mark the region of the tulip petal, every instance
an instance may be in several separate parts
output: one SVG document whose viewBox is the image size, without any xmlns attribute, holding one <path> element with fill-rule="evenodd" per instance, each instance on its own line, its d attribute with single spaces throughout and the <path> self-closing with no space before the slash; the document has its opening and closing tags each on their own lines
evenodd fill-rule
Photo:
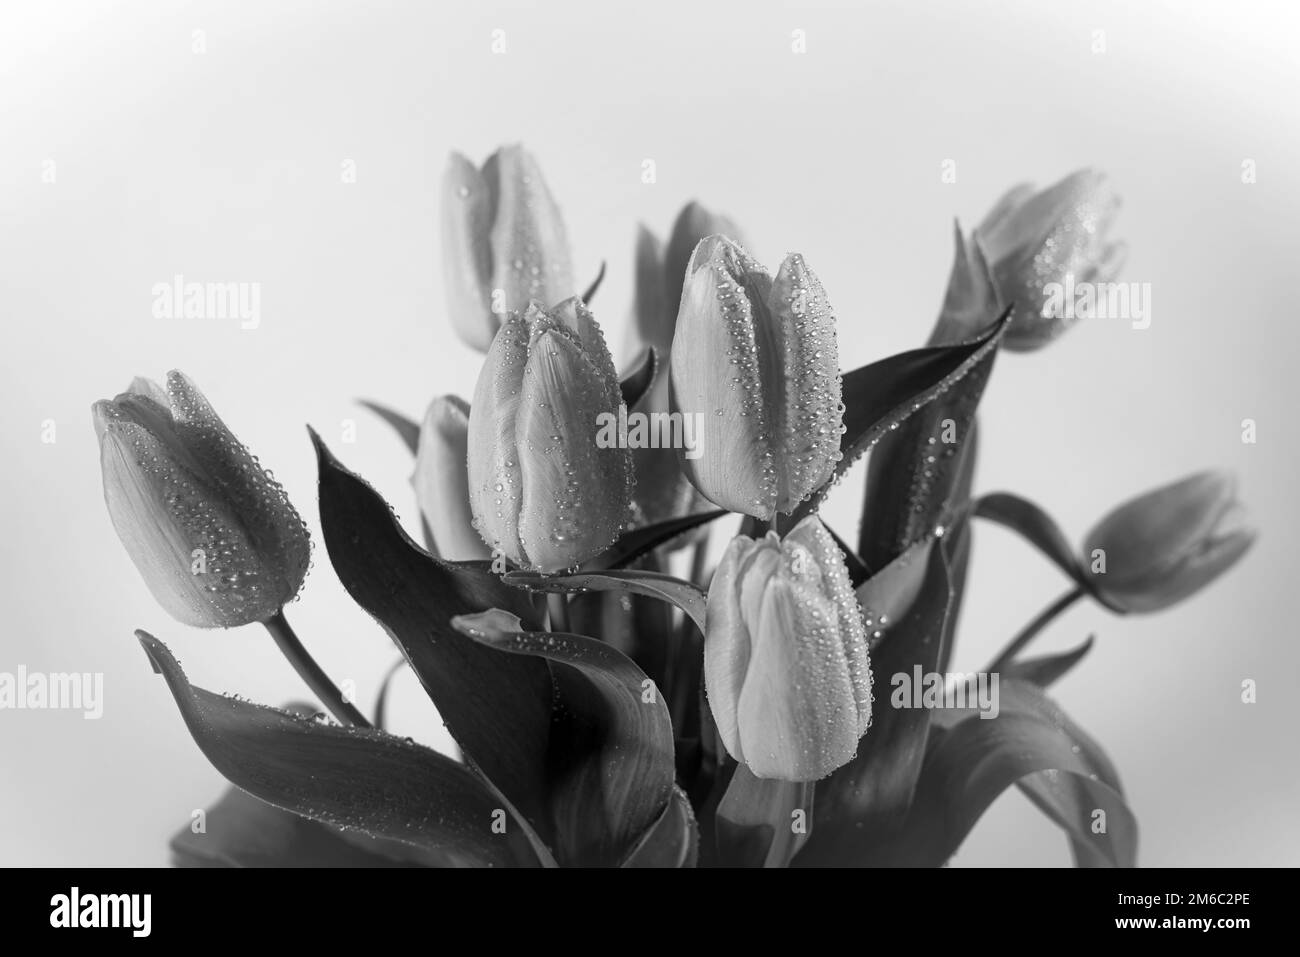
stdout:
<svg viewBox="0 0 1300 957">
<path fill-rule="evenodd" d="M 572 333 L 551 327 L 534 336 L 524 374 L 514 440 L 520 464 L 522 494 L 519 515 L 519 539 L 531 567 L 543 571 L 557 571 L 575 566 L 614 542 L 627 520 L 633 480 L 631 457 L 627 448 L 600 448 L 596 441 L 602 415 L 615 414 L 621 402 L 611 362 L 607 376 Z"/>
<path fill-rule="evenodd" d="M 520 385 L 528 359 L 528 328 L 521 315 L 513 314 L 506 320 L 490 347 L 478 379 L 469 417 L 468 436 L 468 476 L 470 499 L 478 530 L 484 541 L 517 564 L 527 563 L 518 528 L 520 506 L 522 499 L 522 476 L 515 436 L 522 391 Z"/>
<path fill-rule="evenodd" d="M 485 164 L 483 175 L 495 195 L 495 219 L 491 227 L 491 244 L 494 251 L 492 287 L 504 293 L 504 308 L 508 311 L 522 310 L 535 298 L 546 308 L 575 294 L 567 237 L 561 214 L 544 180 L 538 163 L 521 145 L 500 148 Z"/>
<path fill-rule="evenodd" d="M 711 502 L 733 511 L 768 519 L 774 514 L 777 491 L 768 408 L 764 397 L 763 368 L 773 350 L 761 348 L 759 340 L 771 336 L 770 322 L 757 327 L 752 302 L 764 303 L 766 296 L 753 298 L 738 277 L 740 255 L 717 236 L 708 238 L 696 248 L 683 294 L 671 359 L 672 410 L 702 417 L 701 453 L 691 460 L 679 449 L 679 460 L 687 477 Z"/>
<path fill-rule="evenodd" d="M 777 373 L 767 384 L 776 410 L 772 427 L 776 436 L 778 490 L 775 510 L 787 513 L 830 478 L 840 455 L 840 440 L 844 431 L 842 394 L 834 316 L 821 283 L 799 254 L 791 254 L 783 261 L 769 293 L 768 306 L 779 337 L 780 360 Z"/>
<path fill-rule="evenodd" d="M 707 700 L 720 737 L 728 753 L 738 761 L 744 761 L 739 725 L 738 706 L 752 654 L 752 642 L 740 608 L 741 564 L 753 542 L 746 537 L 738 536 L 732 540 L 717 567 L 709 587 L 706 616 L 707 627 L 704 654 L 704 669 Z"/>
<path fill-rule="evenodd" d="M 844 653 L 856 708 L 856 735 L 859 739 L 870 727 L 872 707 L 872 675 L 869 658 L 867 637 L 862 606 L 858 600 L 838 543 L 818 518 L 810 517 L 799 524 L 785 538 L 784 549 L 788 552 L 795 547 L 805 547 L 811 558 L 810 566 L 818 572 L 815 586 L 836 610 L 837 632 Z"/>
<path fill-rule="evenodd" d="M 701 240 L 711 236 L 721 236 L 738 246 L 743 246 L 745 242 L 740 230 L 730 218 L 712 213 L 696 201 L 690 201 L 679 213 L 675 220 L 664 252 L 662 273 L 663 297 L 669 311 L 669 333 L 665 345 L 670 348 L 672 339 L 672 326 L 680 304 L 684 285 L 694 251 Z"/>
<path fill-rule="evenodd" d="M 490 550 L 473 527 L 467 468 L 469 405 L 457 396 L 441 396 L 430 404 L 421 428 L 415 469 L 411 479 L 421 511 L 431 531 L 440 556 L 453 562 L 490 558 Z"/>
<path fill-rule="evenodd" d="M 783 576 L 773 576 L 763 595 L 760 616 L 754 629 L 751 659 L 737 710 L 745 762 L 756 777 L 798 781 L 818 780 L 852 759 L 857 749 L 857 706 L 833 604 L 812 590 L 799 587 Z"/>
<path fill-rule="evenodd" d="M 310 542 L 306 525 L 291 503 L 283 487 L 233 435 L 198 388 L 183 374 L 174 370 L 168 374 L 168 388 L 175 427 L 185 449 L 200 462 L 210 483 L 219 488 L 222 497 L 253 543 L 261 559 L 263 581 L 246 584 L 255 599 L 259 596 L 277 609 L 297 595 L 310 565 Z"/>
<path fill-rule="evenodd" d="M 452 153 L 442 180 L 442 245 L 443 271 L 448 308 L 454 328 L 465 342 L 479 351 L 487 351 L 499 325 L 498 317 L 493 314 L 490 285 L 493 271 L 492 248 L 489 241 L 495 210 L 495 198 L 489 185 L 475 166 L 460 153 Z"/>
</svg>

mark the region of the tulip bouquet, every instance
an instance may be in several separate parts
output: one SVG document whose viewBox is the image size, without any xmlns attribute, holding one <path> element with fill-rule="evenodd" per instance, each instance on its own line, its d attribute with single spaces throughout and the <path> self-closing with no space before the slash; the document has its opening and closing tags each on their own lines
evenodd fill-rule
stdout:
<svg viewBox="0 0 1300 957">
<path fill-rule="evenodd" d="M 136 633 L 201 751 L 235 788 L 171 843 L 178 864 L 357 866 L 698 866 L 943 865 L 997 795 L 1014 785 L 1064 831 L 1079 866 L 1134 865 L 1137 829 L 1112 762 L 1046 692 L 1090 650 L 1027 658 L 1023 649 L 1067 605 L 1088 598 L 1119 614 L 1155 612 L 1192 594 L 1236 562 L 1252 543 L 1229 477 L 1202 473 L 1136 498 L 1101 520 L 1076 551 L 1044 509 L 1012 493 L 973 494 L 978 405 L 1000 349 L 1033 352 L 1062 334 L 1071 320 L 1043 298 L 1044 285 L 1066 278 L 1105 282 L 1118 270 L 1123 248 L 1108 237 L 1118 204 L 1104 176 L 1085 170 L 1043 191 L 1013 188 L 970 235 L 958 228 L 948 288 L 928 345 L 843 372 L 831 298 L 801 255 L 787 255 L 773 276 L 748 254 L 735 224 L 691 203 L 664 244 L 642 228 L 635 255 L 635 328 L 641 351 L 621 377 L 591 307 L 600 282 L 576 296 L 562 217 L 532 156 L 511 146 L 478 167 L 456 155 L 446 174 L 443 239 L 450 318 L 463 341 L 486 354 L 472 399 L 435 397 L 421 423 L 374 405 L 411 448 L 424 546 L 410 538 L 380 494 L 338 460 L 315 433 L 323 546 L 342 585 L 391 637 L 460 749 L 453 757 L 384 731 L 385 676 L 369 716 L 314 661 L 283 613 L 303 585 L 311 551 L 307 529 L 284 490 L 233 435 L 189 378 L 173 372 L 163 386 L 138 378 L 123 395 L 94 405 L 108 509 L 121 540 L 159 603 L 181 623 L 213 629 L 261 622 L 321 703 L 272 708 L 193 686 L 161 640 Z M 1070 585 L 977 675 L 949 674 L 976 518 L 1010 527 L 1063 571 Z M 854 463 L 869 453 L 862 520 L 852 543 L 821 520 L 818 507 Z M 730 522 L 725 549 L 709 543 Z"/>
</svg>

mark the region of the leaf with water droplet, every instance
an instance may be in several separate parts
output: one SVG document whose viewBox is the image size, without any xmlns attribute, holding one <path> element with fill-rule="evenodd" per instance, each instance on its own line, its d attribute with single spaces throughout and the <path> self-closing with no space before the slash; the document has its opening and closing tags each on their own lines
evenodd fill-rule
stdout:
<svg viewBox="0 0 1300 957">
<path fill-rule="evenodd" d="M 216 694 L 191 684 L 164 643 L 141 630 L 138 637 L 155 671 L 164 677 L 193 738 L 213 766 L 232 783 L 273 806 L 338 827 L 354 828 L 376 838 L 401 842 L 433 852 L 444 866 L 537 866 L 540 862 L 521 827 L 509 827 L 504 835 L 493 834 L 490 825 L 500 801 L 471 770 L 430 749 L 406 744 L 382 731 L 366 728 L 345 728 Z"/>
</svg>

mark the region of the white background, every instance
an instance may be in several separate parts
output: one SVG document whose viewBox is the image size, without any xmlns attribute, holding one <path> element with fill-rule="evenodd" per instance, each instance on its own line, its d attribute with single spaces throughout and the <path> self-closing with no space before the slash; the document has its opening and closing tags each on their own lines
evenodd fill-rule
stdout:
<svg viewBox="0 0 1300 957">
<path fill-rule="evenodd" d="M 185 369 L 317 526 L 308 421 L 411 522 L 410 457 L 391 433 L 352 402 L 370 396 L 416 416 L 434 394 L 471 392 L 479 358 L 450 335 L 438 268 L 438 180 L 451 148 L 480 159 L 502 142 L 521 140 L 537 154 L 568 221 L 581 284 L 608 258 L 611 271 L 595 307 L 613 342 L 624 342 L 635 222 L 663 231 L 690 197 L 734 215 L 767 265 L 797 249 L 820 275 L 838 313 L 846 369 L 925 340 L 949 270 L 952 216 L 970 225 L 1014 181 L 1049 182 L 1086 163 L 1109 170 L 1126 202 L 1117 229 L 1132 245 L 1123 279 L 1152 284 L 1152 327 L 1139 333 L 1120 320 L 1086 321 L 1046 353 L 1002 356 L 985 400 L 979 489 L 1009 488 L 1040 500 L 1076 538 L 1120 498 L 1207 465 L 1235 468 L 1263 537 L 1242 565 L 1204 594 L 1158 617 L 1122 619 L 1079 605 L 1042 638 L 1040 650 L 1068 647 L 1096 632 L 1094 654 L 1056 689 L 1067 710 L 1110 749 L 1142 826 L 1141 862 L 1151 865 L 1300 864 L 1294 691 L 1300 658 L 1291 613 L 1295 588 L 1295 275 L 1300 217 L 1300 79 L 1294 3 L 1028 3 L 288 3 L 6 3 L 0 13 L 0 481 L 4 542 L 0 670 L 103 671 L 106 713 L 98 723 L 69 712 L 0 711 L 0 864 L 163 864 L 166 838 L 226 786 L 201 756 L 131 633 L 141 626 L 167 640 L 198 684 L 277 704 L 306 694 L 259 628 L 209 633 L 178 626 L 155 607 L 104 513 L 89 407 L 138 375 Z M 973 670 L 1064 586 L 1060 576 L 1009 534 L 980 526 L 956 666 Z M 290 617 L 330 673 L 357 681 L 366 702 L 395 653 L 381 630 L 347 599 L 318 544 L 316 567 Z M 1066 841 L 1014 792 L 994 805 L 954 863 L 1066 865 Z M 150 288 L 178 273 L 197 281 L 262 283 L 262 326 L 243 332 L 234 321 L 154 319 Z M 447 740 L 410 676 L 397 685 L 398 729 L 430 742 Z M 856 479 L 832 499 L 827 519 L 852 536 L 859 502 Z M 1258 680 L 1259 703 L 1239 702 L 1242 679 Z M 1259 443 L 1242 445 L 1240 422 L 1257 419 Z M 340 444 L 343 420 L 358 422 L 356 444 Z M 505 30 L 508 53 L 490 53 L 492 30 Z M 793 29 L 806 30 L 807 54 L 791 54 Z M 1241 183 L 1242 160 L 1257 162 L 1258 183 Z M 957 183 L 940 183 L 943 160 L 957 161 Z M 657 163 L 658 183 L 640 181 L 645 158 Z M 58 441 L 41 443 L 42 422 L 53 419 Z M 356 162 L 356 184 L 340 182 L 344 161 Z M 205 30 L 206 54 L 192 52 L 193 30 Z"/>
</svg>

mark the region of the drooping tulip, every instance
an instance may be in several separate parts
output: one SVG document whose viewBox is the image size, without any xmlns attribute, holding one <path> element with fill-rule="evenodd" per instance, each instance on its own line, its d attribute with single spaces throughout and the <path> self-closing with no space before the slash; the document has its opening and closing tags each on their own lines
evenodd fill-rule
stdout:
<svg viewBox="0 0 1300 957">
<path fill-rule="evenodd" d="M 93 404 L 94 425 L 99 438 L 105 500 L 116 532 L 157 602 L 179 622 L 200 627 L 231 627 L 269 619 L 296 596 L 308 570 L 310 554 L 309 532 L 281 486 L 228 429 L 194 384 L 175 370 L 168 375 L 166 387 L 138 377 L 125 393 Z"/>
<path fill-rule="evenodd" d="M 489 558 L 490 551 L 473 526 L 467 471 L 469 407 L 459 396 L 448 395 L 435 398 L 428 408 L 420 429 L 415 469 L 411 479 L 420 509 L 440 557 L 454 562 Z"/>
<path fill-rule="evenodd" d="M 622 447 L 601 447 L 598 438 L 602 416 L 616 416 L 622 403 L 618 379 L 602 333 L 590 311 L 575 297 L 547 310 L 537 303 L 509 317 L 493 341 L 478 380 L 469 418 L 469 490 L 475 525 L 486 544 L 518 565 L 547 573 L 566 569 L 593 557 L 613 542 L 628 520 L 634 483 L 630 450 Z"/>
<path fill-rule="evenodd" d="M 830 478 L 840 456 L 843 410 L 834 317 L 821 284 L 798 253 L 786 256 L 774 280 L 734 242 L 718 235 L 699 242 L 688 265 L 672 352 L 671 381 L 673 411 L 700 417 L 703 454 L 691 459 L 681 454 L 681 465 L 694 486 L 716 505 L 764 519 L 790 511 Z"/>
<path fill-rule="evenodd" d="M 1202 472 L 1145 493 L 1114 509 L 1085 537 L 1084 562 L 1104 600 L 1119 610 L 1142 613 L 1161 610 L 1195 594 L 1234 565 L 1254 542 L 1257 533 L 1246 521 L 1246 511 L 1237 498 L 1235 477 L 1223 472 Z"/>
<path fill-rule="evenodd" d="M 448 306 L 454 328 L 468 345 L 485 353 L 508 312 L 524 310 L 532 299 L 547 307 L 575 294 L 567 235 L 560 212 L 544 180 L 538 162 L 520 144 L 500 148 L 479 170 L 462 154 L 452 153 L 443 180 L 441 213 L 444 271 Z"/>
<path fill-rule="evenodd" d="M 1065 283 L 1068 274 L 1074 283 L 1109 283 L 1118 273 L 1126 254 L 1125 244 L 1109 240 L 1109 233 L 1121 203 L 1104 173 L 1086 169 L 1073 173 L 1046 190 L 1036 193 L 1031 185 L 1021 184 L 1006 192 L 975 231 L 975 238 L 987 259 L 1000 308 L 1015 303 L 1015 310 L 1002 345 L 1013 351 L 1032 351 L 1046 345 L 1078 321 L 1049 297 L 1048 286 Z M 986 325 L 990 318 L 979 317 Z"/>
<path fill-rule="evenodd" d="M 710 583 L 706 612 L 705 677 L 708 702 L 727 752 L 760 777 L 797 781 L 819 780 L 852 759 L 871 721 L 872 681 L 864 620 L 838 546 L 815 515 L 801 521 L 782 541 L 773 531 L 757 541 L 741 534 L 731 542 Z"/>
</svg>

